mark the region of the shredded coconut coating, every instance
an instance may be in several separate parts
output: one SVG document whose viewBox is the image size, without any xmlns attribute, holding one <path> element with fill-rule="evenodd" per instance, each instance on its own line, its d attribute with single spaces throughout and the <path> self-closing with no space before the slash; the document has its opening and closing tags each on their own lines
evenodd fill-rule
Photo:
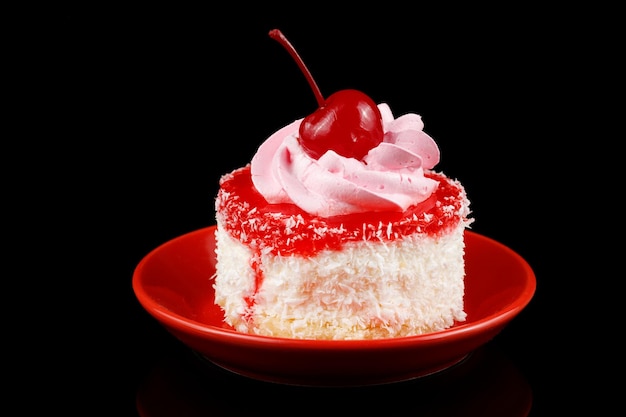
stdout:
<svg viewBox="0 0 626 417">
<path fill-rule="evenodd" d="M 311 258 L 276 255 L 269 253 L 260 256 L 262 279 L 259 283 L 256 269 L 250 261 L 255 256 L 254 251 L 232 238 L 219 223 L 216 233 L 218 264 L 214 285 L 217 304 L 225 311 L 225 322 L 240 332 L 286 338 L 343 340 L 356 339 L 374 339 L 417 335 L 445 329 L 467 318 L 463 308 L 464 284 L 464 246 L 462 225 L 446 236 L 434 237 L 414 235 L 388 242 L 365 241 L 346 244 L 342 251 L 326 250 Z"/>
<path fill-rule="evenodd" d="M 471 224 L 469 202 L 460 183 L 439 173 L 429 172 L 428 176 L 440 182 L 431 199 L 402 213 L 376 213 L 328 218 L 309 215 L 291 204 L 269 204 L 255 190 L 250 179 L 250 167 L 246 166 L 222 177 L 216 201 L 216 273 L 214 277 L 215 301 L 225 312 L 225 322 L 240 332 L 279 337 L 306 339 L 373 339 L 416 335 L 445 329 L 467 318 L 463 308 L 464 284 L 464 230 Z"/>
</svg>

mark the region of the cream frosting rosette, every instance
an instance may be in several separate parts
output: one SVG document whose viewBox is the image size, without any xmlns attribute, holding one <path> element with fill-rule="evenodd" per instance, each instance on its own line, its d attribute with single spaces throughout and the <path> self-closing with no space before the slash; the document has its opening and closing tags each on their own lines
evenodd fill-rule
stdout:
<svg viewBox="0 0 626 417">
<path fill-rule="evenodd" d="M 252 183 L 270 204 L 291 203 L 311 214 L 323 217 L 369 212 L 392 211 L 402 212 L 411 206 L 427 200 L 437 187 L 438 182 L 424 176 L 424 171 L 432 169 L 439 161 L 440 153 L 436 142 L 423 131 L 424 125 L 419 115 L 410 112 L 395 119 L 387 103 L 378 104 L 382 116 L 384 139 L 379 145 L 371 149 L 362 160 L 342 156 L 330 150 L 316 160 L 308 155 L 298 142 L 298 131 L 302 119 L 297 120 L 274 133 L 259 147 L 251 162 Z"/>
</svg>

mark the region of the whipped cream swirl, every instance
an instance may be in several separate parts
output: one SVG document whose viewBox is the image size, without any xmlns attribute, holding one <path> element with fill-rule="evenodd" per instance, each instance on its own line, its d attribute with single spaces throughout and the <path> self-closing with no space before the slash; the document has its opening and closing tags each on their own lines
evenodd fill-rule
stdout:
<svg viewBox="0 0 626 417">
<path fill-rule="evenodd" d="M 425 201 L 437 188 L 439 182 L 424 176 L 424 170 L 432 169 L 439 161 L 440 155 L 438 146 L 432 138 L 423 131 L 424 125 L 419 115 L 411 113 L 395 118 L 387 104 L 381 103 L 379 107 L 382 117 L 384 136 L 383 142 L 369 151 L 362 161 L 341 156 L 330 149 L 317 160 L 309 156 L 299 144 L 297 138 L 301 119 L 295 121 L 274 133 L 259 147 L 251 162 L 252 183 L 270 204 L 291 203 L 311 214 L 323 217 L 360 213 L 388 211 L 402 212 L 412 205 Z"/>
</svg>

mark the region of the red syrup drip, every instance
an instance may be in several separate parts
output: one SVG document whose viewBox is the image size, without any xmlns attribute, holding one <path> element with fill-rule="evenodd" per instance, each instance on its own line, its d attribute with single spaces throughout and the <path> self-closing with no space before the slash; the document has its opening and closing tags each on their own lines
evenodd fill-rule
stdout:
<svg viewBox="0 0 626 417">
<path fill-rule="evenodd" d="M 246 312 L 243 318 L 247 321 L 250 321 L 253 316 L 253 308 L 256 303 L 255 301 L 255 297 L 259 290 L 263 281 L 263 271 L 261 267 L 261 254 L 259 250 L 255 250 L 253 255 L 250 261 L 250 265 L 253 271 L 254 271 L 255 279 L 253 291 L 253 295 L 244 298 L 246 305 Z"/>
<path fill-rule="evenodd" d="M 247 246 L 257 254 L 266 251 L 275 255 L 297 255 L 305 257 L 315 256 L 320 250 L 340 250 L 347 241 L 391 241 L 417 233 L 423 235 L 434 236 L 444 233 L 464 219 L 465 213 L 463 205 L 466 201 L 464 190 L 459 183 L 448 178 L 442 174 L 428 171 L 425 175 L 439 182 L 439 186 L 429 199 L 408 209 L 404 212 L 374 212 L 346 215 L 324 218 L 306 213 L 293 204 L 269 204 L 253 185 L 249 165 L 223 176 L 216 202 L 217 217 L 230 235 Z M 257 282 L 261 279 L 259 266 L 256 264 Z"/>
</svg>

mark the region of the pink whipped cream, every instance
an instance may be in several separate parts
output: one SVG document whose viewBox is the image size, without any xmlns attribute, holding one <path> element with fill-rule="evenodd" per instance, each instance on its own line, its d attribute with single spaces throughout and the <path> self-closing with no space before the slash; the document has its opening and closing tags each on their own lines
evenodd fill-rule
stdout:
<svg viewBox="0 0 626 417">
<path fill-rule="evenodd" d="M 440 155 L 438 146 L 432 138 L 423 131 L 424 125 L 419 115 L 411 113 L 395 118 L 387 104 L 378 104 L 382 117 L 384 136 L 383 142 L 371 150 L 361 161 L 345 157 L 329 150 L 317 160 L 309 156 L 299 144 L 297 138 L 301 119 L 295 121 L 276 132 L 259 147 L 251 162 L 252 183 L 270 204 L 288 203 L 295 204 L 308 213 L 323 217 L 369 212 L 392 211 L 402 212 L 411 206 L 425 201 L 437 188 L 439 182 L 424 176 L 424 170 L 431 170 L 439 161 Z"/>
</svg>

